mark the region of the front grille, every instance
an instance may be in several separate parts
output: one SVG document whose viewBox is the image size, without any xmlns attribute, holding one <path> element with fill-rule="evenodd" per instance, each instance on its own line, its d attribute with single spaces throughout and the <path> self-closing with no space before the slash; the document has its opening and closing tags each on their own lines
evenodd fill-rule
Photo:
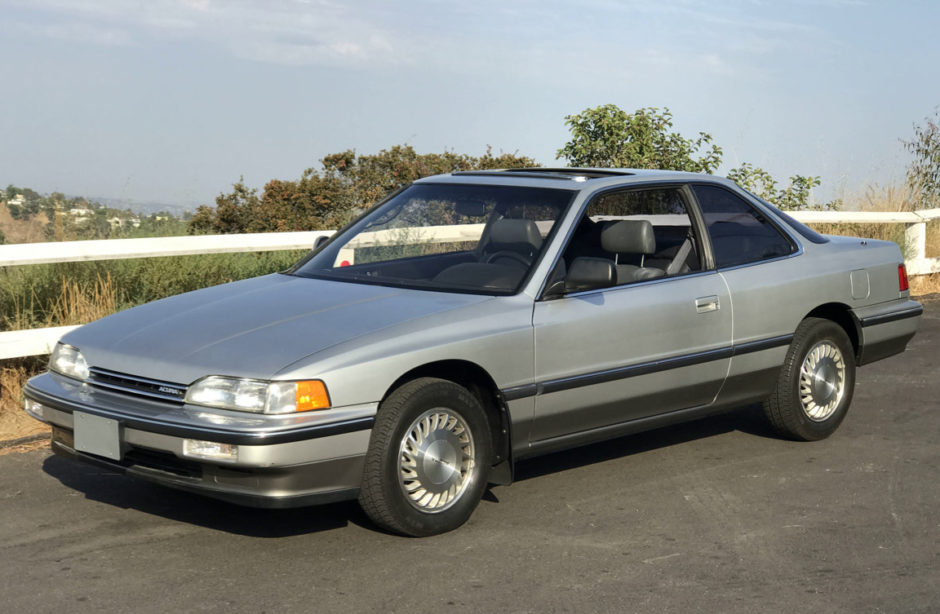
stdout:
<svg viewBox="0 0 940 614">
<path fill-rule="evenodd" d="M 96 387 L 131 395 L 177 403 L 181 405 L 186 393 L 187 387 L 181 384 L 149 379 L 116 372 L 92 366 L 89 370 L 90 375 L 88 383 Z"/>
</svg>

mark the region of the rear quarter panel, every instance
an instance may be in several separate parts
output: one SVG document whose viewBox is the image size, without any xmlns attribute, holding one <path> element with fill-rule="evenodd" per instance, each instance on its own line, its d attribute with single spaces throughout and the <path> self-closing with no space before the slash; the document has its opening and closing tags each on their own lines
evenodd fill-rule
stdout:
<svg viewBox="0 0 940 614">
<path fill-rule="evenodd" d="M 897 301 L 908 297 L 898 291 L 897 266 L 903 261 L 898 245 L 889 242 L 832 236 L 829 243 L 816 244 L 805 241 L 801 251 L 787 258 L 723 270 L 721 273 L 729 287 L 733 312 L 733 337 L 735 346 L 764 339 L 792 335 L 801 321 L 814 310 L 825 305 L 836 305 L 842 308 L 859 309 L 880 303 Z M 718 400 L 722 405 L 732 405 L 764 398 L 772 389 L 788 348 L 788 343 L 782 343 L 776 347 L 732 358 L 729 374 Z M 868 277 L 868 292 L 859 292 L 859 275 Z M 853 298 L 853 271 L 855 271 L 856 291 Z"/>
</svg>

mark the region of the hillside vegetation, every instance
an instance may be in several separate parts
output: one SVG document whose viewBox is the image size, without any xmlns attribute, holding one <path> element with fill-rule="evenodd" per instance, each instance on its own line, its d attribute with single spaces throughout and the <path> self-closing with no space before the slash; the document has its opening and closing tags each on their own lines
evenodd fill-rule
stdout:
<svg viewBox="0 0 940 614">
<path fill-rule="evenodd" d="M 0 207 L 0 244 L 7 243 L 28 243 L 45 241 L 45 230 L 48 225 L 48 220 L 43 213 L 24 219 L 16 219 L 11 215 L 7 206 L 4 202 Z"/>
<path fill-rule="evenodd" d="M 117 209 L 83 197 L 69 197 L 57 192 L 47 195 L 43 195 L 28 187 L 18 187 L 12 184 L 0 192 L 0 243 L 26 243 L 30 242 L 168 236 L 185 233 L 186 221 L 167 212 L 161 212 L 147 216 L 141 216 L 128 209 Z"/>
</svg>

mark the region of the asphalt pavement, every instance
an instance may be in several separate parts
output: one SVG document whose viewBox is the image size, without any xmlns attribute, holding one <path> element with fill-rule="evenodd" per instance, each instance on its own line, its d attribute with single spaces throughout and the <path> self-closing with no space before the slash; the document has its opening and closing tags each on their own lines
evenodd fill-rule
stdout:
<svg viewBox="0 0 940 614">
<path fill-rule="evenodd" d="M 492 488 L 468 524 L 456 532 L 425 539 L 402 538 L 377 531 L 354 503 L 285 511 L 250 510 L 154 486 L 54 457 L 45 450 L 0 456 L 0 612 L 225 612 L 810 612 L 815 613 L 940 612 L 940 302 L 929 302 L 921 327 L 905 354 L 859 369 L 854 404 L 837 434 L 821 443 L 794 443 L 774 437 L 756 407 L 520 463 L 516 484 Z"/>
</svg>

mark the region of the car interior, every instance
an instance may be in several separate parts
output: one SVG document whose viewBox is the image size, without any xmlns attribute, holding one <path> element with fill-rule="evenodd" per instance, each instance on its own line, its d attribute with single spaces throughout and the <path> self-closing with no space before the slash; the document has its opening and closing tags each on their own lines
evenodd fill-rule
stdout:
<svg viewBox="0 0 940 614">
<path fill-rule="evenodd" d="M 357 248 L 355 263 L 335 264 L 330 270 L 331 274 L 383 283 L 395 283 L 508 293 L 516 290 L 540 254 L 560 209 L 555 207 L 503 202 L 485 212 L 483 203 L 458 203 L 453 209 L 483 227 L 478 240 L 461 245 L 448 244 L 443 253 L 403 254 L 397 257 L 368 251 L 386 249 L 380 246 Z M 603 195 L 591 203 L 571 237 L 552 278 L 553 282 L 564 279 L 578 257 L 611 262 L 613 272 L 607 285 L 620 285 L 680 275 L 701 269 L 700 248 L 694 236 L 684 202 L 676 189 L 639 190 Z"/>
<path fill-rule="evenodd" d="M 543 243 L 543 239 L 537 225 L 533 220 L 512 218 L 502 218 L 492 222 L 481 239 L 480 244 L 470 258 L 478 254 L 477 259 L 448 266 L 435 275 L 432 281 L 441 285 L 493 288 L 515 288 L 522 279 L 538 255 Z"/>
<path fill-rule="evenodd" d="M 648 194 L 641 191 L 630 193 L 627 198 L 592 203 L 573 234 L 560 265 L 565 270 L 570 270 L 578 258 L 604 259 L 613 263 L 616 274 L 614 286 L 678 275 L 701 270 L 699 251 L 685 208 L 678 196 L 669 194 L 664 198 L 664 191 L 659 190 Z M 564 278 L 564 273 L 557 268 L 553 280 Z"/>
</svg>

